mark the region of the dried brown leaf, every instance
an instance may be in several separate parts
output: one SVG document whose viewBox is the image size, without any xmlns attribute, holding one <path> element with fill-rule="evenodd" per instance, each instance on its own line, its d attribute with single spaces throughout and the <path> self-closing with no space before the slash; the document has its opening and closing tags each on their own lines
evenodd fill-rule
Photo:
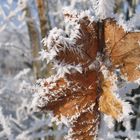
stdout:
<svg viewBox="0 0 140 140">
<path fill-rule="evenodd" d="M 114 68 L 116 67 L 120 67 L 121 71 L 124 75 L 128 77 L 128 80 L 132 81 L 137 79 L 140 78 L 140 70 L 136 68 L 140 63 L 140 47 L 139 43 L 140 37 L 140 32 L 125 32 L 123 28 L 123 27 L 118 25 L 117 22 L 112 19 L 109 19 L 104 22 L 105 27 L 104 29 L 104 33 L 106 45 L 106 50 L 107 54 L 110 58 L 112 62 Z"/>
</svg>

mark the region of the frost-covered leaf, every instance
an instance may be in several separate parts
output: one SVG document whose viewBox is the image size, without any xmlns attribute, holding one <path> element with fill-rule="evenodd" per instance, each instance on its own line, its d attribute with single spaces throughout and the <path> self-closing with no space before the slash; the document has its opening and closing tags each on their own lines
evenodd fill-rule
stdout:
<svg viewBox="0 0 140 140">
<path fill-rule="evenodd" d="M 107 54 L 111 60 L 113 64 L 113 67 L 116 68 L 116 67 L 120 68 L 122 73 L 131 81 L 138 80 L 136 79 L 140 78 L 140 72 L 137 68 L 137 67 L 140 63 L 139 61 L 140 57 L 140 49 L 138 41 L 139 41 L 140 37 L 140 32 L 125 32 L 122 26 L 119 26 L 116 21 L 115 21 L 111 19 L 105 21 L 105 34 L 106 48 Z"/>
<path fill-rule="evenodd" d="M 45 87 L 49 89 L 48 90 L 44 90 L 44 94 L 40 93 L 40 89 L 36 94 L 35 98 L 36 102 L 35 103 L 38 108 L 44 111 L 47 110 L 53 111 L 55 115 L 61 116 L 65 116 L 72 129 L 69 130 L 69 136 L 74 138 L 74 139 L 78 138 L 80 139 L 81 138 L 92 139 L 92 137 L 96 135 L 96 127 L 98 127 L 99 116 L 98 111 L 98 106 L 96 103 L 96 92 L 94 91 L 96 88 L 96 83 L 95 81 L 96 77 L 94 77 L 95 72 L 88 72 L 84 77 L 80 74 L 70 75 L 69 79 L 69 83 L 67 80 L 61 78 L 56 80 L 49 83 L 44 81 L 44 85 L 43 83 L 41 87 L 43 90 Z M 52 86 L 50 85 L 54 84 L 53 88 L 51 88 Z M 80 126 L 80 128 L 78 127 L 76 126 Z M 87 120 L 84 119 L 87 118 Z"/>
<path fill-rule="evenodd" d="M 47 51 L 42 52 L 42 60 L 48 58 L 48 62 L 52 61 L 54 65 L 54 69 L 56 69 L 56 74 L 51 76 L 51 77 L 38 82 L 38 85 L 35 96 L 35 106 L 42 111 L 51 111 L 61 120 L 68 126 L 70 127 L 67 139 L 86 139 L 90 140 L 96 137 L 99 124 L 100 111 L 107 114 L 111 116 L 117 120 L 122 120 L 123 118 L 128 116 L 131 111 L 131 107 L 126 103 L 121 100 L 111 89 L 112 84 L 114 79 L 109 79 L 108 73 L 103 71 L 102 66 L 105 65 L 110 74 L 114 74 L 115 66 L 124 63 L 120 68 L 123 74 L 128 73 L 128 78 L 130 80 L 134 80 L 139 77 L 138 68 L 139 65 L 137 59 L 139 55 L 140 50 L 138 49 L 139 43 L 138 44 L 139 33 L 125 32 L 123 28 L 127 26 L 125 23 L 123 27 L 121 25 L 111 18 L 114 17 L 113 10 L 115 4 L 114 0 L 111 1 L 107 0 L 96 1 L 96 7 L 97 11 L 95 14 L 98 18 L 99 23 L 96 18 L 92 18 L 89 14 L 89 12 L 83 12 L 79 15 L 76 11 L 72 12 L 68 9 L 64 12 L 65 17 L 65 21 L 67 25 L 65 30 L 54 28 L 50 31 L 48 38 L 43 40 L 45 45 L 47 45 L 48 49 Z M 80 65 L 80 69 L 76 67 Z M 109 81 L 109 84 L 103 82 L 106 82 Z M 111 19 L 105 19 L 109 17 Z M 116 86 L 114 89 L 116 90 Z"/>
<path fill-rule="evenodd" d="M 92 59 L 92 57 L 95 57 L 95 53 L 97 48 L 95 49 L 91 49 L 96 46 L 97 42 L 96 35 L 97 37 L 97 27 L 96 23 L 92 20 L 89 19 L 91 18 L 87 15 L 82 13 L 81 14 L 71 15 L 71 13 L 65 13 L 65 17 L 68 21 L 67 20 L 69 26 L 69 30 L 70 31 L 66 32 L 61 29 L 54 28 L 50 33 L 47 39 L 48 53 L 53 49 L 57 52 L 57 56 L 53 58 L 61 62 L 62 61 L 65 63 L 73 63 L 77 64 L 82 63 L 82 64 L 86 63 Z"/>
<path fill-rule="evenodd" d="M 123 106 L 120 100 L 115 97 L 111 91 L 111 82 L 109 81 L 104 81 L 103 86 L 102 85 L 103 92 L 101 96 L 99 101 L 99 105 L 100 111 L 106 114 L 111 116 L 116 119 L 119 119 L 121 116 L 123 112 Z"/>
</svg>

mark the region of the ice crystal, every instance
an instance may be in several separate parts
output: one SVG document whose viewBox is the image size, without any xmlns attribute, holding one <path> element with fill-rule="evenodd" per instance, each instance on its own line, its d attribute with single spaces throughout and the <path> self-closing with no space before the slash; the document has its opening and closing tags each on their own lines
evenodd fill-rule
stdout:
<svg viewBox="0 0 140 140">
<path fill-rule="evenodd" d="M 114 16 L 114 12 L 112 11 L 114 11 L 115 1 L 113 0 L 94 0 L 93 2 L 93 6 L 95 13 L 96 11 L 96 16 L 101 20 L 108 18 L 112 18 Z"/>
</svg>

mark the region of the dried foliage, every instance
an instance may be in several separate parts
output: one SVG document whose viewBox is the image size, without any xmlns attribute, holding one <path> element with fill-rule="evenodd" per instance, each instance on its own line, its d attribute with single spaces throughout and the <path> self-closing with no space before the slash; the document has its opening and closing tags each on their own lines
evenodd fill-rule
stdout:
<svg viewBox="0 0 140 140">
<path fill-rule="evenodd" d="M 111 91 L 110 86 L 111 88 L 111 81 L 104 81 L 102 87 L 103 92 L 100 98 L 99 105 L 100 111 L 106 114 L 111 116 L 115 119 L 117 120 L 123 112 L 121 101 L 120 101 L 115 97 Z"/>
<path fill-rule="evenodd" d="M 98 50 L 98 44 L 97 46 L 98 40 L 97 33 L 98 33 L 97 29 L 97 25 L 93 22 L 92 24 L 88 18 L 89 17 L 85 17 L 81 19 L 78 19 L 78 15 L 74 17 L 71 16 L 73 15 L 65 15 L 71 20 L 75 19 L 73 20 L 76 22 L 80 25 L 79 30 L 80 34 L 78 38 L 74 38 L 76 39 L 75 44 L 66 44 L 70 47 L 69 48 L 65 48 L 65 52 L 63 51 L 64 47 L 64 44 L 58 44 L 58 46 L 59 50 L 63 50 L 58 52 L 58 54 L 55 59 L 58 61 L 65 63 L 65 65 L 70 64 L 68 63 L 79 64 L 80 62 L 83 72 L 83 73 L 76 72 L 71 74 L 67 74 L 65 75 L 65 79 L 63 78 L 58 79 L 52 83 L 52 82 L 48 83 L 46 82 L 45 81 L 44 86 L 48 88 L 50 92 L 52 92 L 55 94 L 49 94 L 45 93 L 44 97 L 40 97 L 45 100 L 43 104 L 42 105 L 42 100 L 40 100 L 40 104 L 37 106 L 42 110 L 53 110 L 54 114 L 60 116 L 58 117 L 65 116 L 70 119 L 70 123 L 72 130 L 71 134 L 70 134 L 73 139 L 92 139 L 93 136 L 95 136 L 96 128 L 98 125 L 99 118 L 98 105 L 98 101 L 97 84 L 96 82 L 98 79 L 96 70 L 90 70 L 86 68 L 89 66 L 91 60 L 95 60 L 96 54 Z M 76 53 L 72 51 L 72 48 L 74 48 L 78 47 L 79 45 L 79 49 Z M 50 86 L 54 84 L 55 82 L 55 86 L 53 88 L 49 89 Z M 55 44 L 57 40 L 50 40 Z M 47 100 L 44 99 L 47 97 Z M 81 57 L 81 53 L 83 54 Z"/>
<path fill-rule="evenodd" d="M 139 64 L 140 52 L 140 46 L 139 42 L 140 38 L 140 33 L 138 32 L 125 32 L 122 26 L 120 26 L 112 19 L 108 20 L 106 20 L 104 24 L 105 28 L 104 35 L 105 35 L 106 47 L 107 45 L 106 50 L 107 54 L 110 58 L 112 60 L 113 68 L 115 69 L 116 67 L 120 68 L 122 73 L 127 77 L 129 81 L 133 81 L 139 78 L 140 76 L 140 70 L 138 67 L 140 63 Z"/>
<path fill-rule="evenodd" d="M 70 64 L 73 65 L 81 65 L 82 72 L 71 71 L 59 77 L 57 74 L 50 80 L 46 79 L 40 87 L 46 89 L 37 100 L 37 107 L 43 111 L 51 110 L 60 120 L 64 115 L 68 120 L 68 122 L 71 129 L 69 131 L 69 138 L 81 140 L 92 139 L 96 137 L 98 133 L 98 128 L 100 120 L 100 112 L 107 114 L 118 120 L 122 117 L 123 111 L 123 105 L 121 100 L 116 97 L 111 89 L 112 85 L 112 82 L 110 78 L 116 67 L 121 68 L 122 74 L 127 73 L 128 80 L 134 80 L 140 78 L 140 71 L 136 68 L 139 63 L 137 60 L 140 56 L 140 48 L 138 43 L 138 39 L 140 35 L 140 33 L 135 33 L 130 32 L 125 33 L 124 29 L 120 26 L 117 23 L 114 19 L 106 19 L 101 23 L 93 21 L 87 16 L 81 16 L 80 14 L 72 15 L 66 12 L 65 16 L 70 22 L 75 23 L 73 26 L 74 33 L 77 29 L 77 25 L 79 25 L 78 33 L 75 38 L 72 38 L 73 33 L 69 34 L 65 33 L 63 30 L 61 36 L 57 36 L 60 30 L 56 30 L 53 35 L 49 35 L 51 36 L 48 41 L 50 45 L 48 52 L 54 48 L 57 52 L 54 56 L 54 62 L 59 63 L 58 64 L 63 62 L 66 66 Z M 107 72 L 108 72 L 107 76 L 102 70 L 102 66 L 106 66 Z M 100 59 L 97 52 L 99 52 L 102 54 Z M 107 63 L 108 58 L 111 62 L 108 66 Z M 101 27 L 104 30 L 100 30 Z"/>
</svg>

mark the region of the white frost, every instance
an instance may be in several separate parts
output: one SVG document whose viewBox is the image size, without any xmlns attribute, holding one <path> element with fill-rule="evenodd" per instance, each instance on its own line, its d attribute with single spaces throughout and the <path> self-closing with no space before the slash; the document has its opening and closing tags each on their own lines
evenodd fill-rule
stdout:
<svg viewBox="0 0 140 140">
<path fill-rule="evenodd" d="M 95 9 L 96 15 L 100 20 L 113 17 L 114 15 L 113 11 L 114 11 L 115 4 L 115 0 L 94 0 L 93 3 L 93 8 Z"/>
</svg>

